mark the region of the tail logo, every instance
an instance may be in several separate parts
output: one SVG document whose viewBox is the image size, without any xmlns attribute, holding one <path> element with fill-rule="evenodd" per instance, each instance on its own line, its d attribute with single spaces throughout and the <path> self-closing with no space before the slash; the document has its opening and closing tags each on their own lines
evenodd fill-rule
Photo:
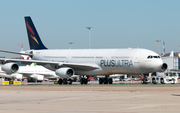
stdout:
<svg viewBox="0 0 180 113">
<path fill-rule="evenodd" d="M 30 35 L 37 43 L 39 45 L 38 41 L 37 40 L 34 36 Z"/>
<path fill-rule="evenodd" d="M 28 29 L 31 33 L 30 35 L 33 40 L 36 41 L 36 42 L 39 46 L 39 43 L 35 36 L 34 37 L 35 34 L 33 30 L 31 28 L 27 22 L 26 21 L 26 25 Z M 32 34 L 32 35 L 31 36 L 31 34 Z"/>
</svg>

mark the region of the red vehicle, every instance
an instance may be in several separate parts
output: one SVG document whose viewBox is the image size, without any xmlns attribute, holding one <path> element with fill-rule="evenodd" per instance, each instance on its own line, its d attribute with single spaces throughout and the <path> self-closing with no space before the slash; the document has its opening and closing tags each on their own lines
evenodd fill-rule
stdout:
<svg viewBox="0 0 180 113">
<path fill-rule="evenodd" d="M 90 78 L 88 80 L 94 81 L 96 80 L 92 77 L 88 77 Z"/>
</svg>

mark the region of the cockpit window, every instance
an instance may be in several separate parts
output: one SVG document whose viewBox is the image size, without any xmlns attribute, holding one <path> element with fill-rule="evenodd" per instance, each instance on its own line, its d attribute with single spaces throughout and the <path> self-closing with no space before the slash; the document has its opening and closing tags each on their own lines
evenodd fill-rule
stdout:
<svg viewBox="0 0 180 113">
<path fill-rule="evenodd" d="M 153 56 L 149 55 L 147 58 L 149 59 L 154 58 L 160 58 L 160 56 Z"/>
<path fill-rule="evenodd" d="M 158 56 L 154 56 L 154 58 L 158 58 Z"/>
</svg>

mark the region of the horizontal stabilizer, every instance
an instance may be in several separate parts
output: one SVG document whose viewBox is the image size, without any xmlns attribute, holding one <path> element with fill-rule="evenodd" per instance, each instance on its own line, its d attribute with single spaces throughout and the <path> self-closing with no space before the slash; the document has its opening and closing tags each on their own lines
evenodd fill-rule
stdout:
<svg viewBox="0 0 180 113">
<path fill-rule="evenodd" d="M 0 50 L 0 52 L 13 53 L 13 54 L 26 55 L 32 57 L 32 54 L 24 53 L 16 52 L 3 50 Z"/>
</svg>

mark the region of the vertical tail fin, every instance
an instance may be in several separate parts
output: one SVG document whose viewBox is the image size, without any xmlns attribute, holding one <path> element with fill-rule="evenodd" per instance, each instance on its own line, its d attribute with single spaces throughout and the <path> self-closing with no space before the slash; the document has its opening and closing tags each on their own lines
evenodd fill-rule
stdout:
<svg viewBox="0 0 180 113">
<path fill-rule="evenodd" d="M 25 22 L 27 30 L 27 34 L 28 36 L 30 49 L 40 50 L 41 49 L 47 49 L 42 42 L 38 34 L 38 32 L 37 32 L 35 27 L 31 19 L 32 18 L 28 16 L 26 17 L 25 18 Z"/>
<path fill-rule="evenodd" d="M 168 56 L 170 57 L 174 57 L 174 51 L 171 51 L 170 55 Z"/>
</svg>

